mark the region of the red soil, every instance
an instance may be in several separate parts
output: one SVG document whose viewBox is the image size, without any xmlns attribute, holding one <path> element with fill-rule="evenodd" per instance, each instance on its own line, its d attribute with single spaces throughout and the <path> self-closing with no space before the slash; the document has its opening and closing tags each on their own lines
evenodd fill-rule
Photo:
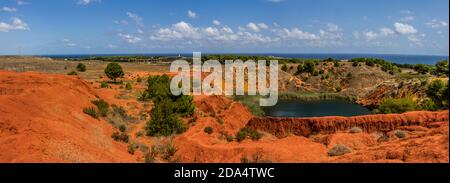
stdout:
<svg viewBox="0 0 450 183">
<path fill-rule="evenodd" d="M 351 117 L 327 117 L 305 118 L 280 118 L 264 117 L 260 118 L 256 117 L 251 120 L 247 125 L 248 127 L 270 133 L 278 137 L 282 137 L 291 134 L 303 136 L 308 136 L 312 134 L 321 133 L 328 134 L 347 130 L 353 127 L 360 127 L 364 132 L 389 131 L 397 129 L 402 126 L 421 126 L 426 127 L 434 122 L 440 122 L 444 121 L 448 122 L 449 118 L 449 112 L 447 109 L 446 111 L 434 112 L 419 111 L 413 112 L 409 112 L 402 114 L 370 115 Z"/>
<path fill-rule="evenodd" d="M 274 162 L 448 162 L 448 145 L 448 111 L 434 112 L 413 112 L 402 114 L 380 115 L 372 115 L 346 118 L 342 117 L 300 118 L 252 118 L 250 112 L 239 103 L 234 103 L 224 96 L 196 97 L 195 102 L 201 112 L 208 114 L 222 112 L 214 118 L 209 115 L 200 116 L 194 126 L 190 127 L 188 131 L 174 139 L 178 151 L 176 155 L 182 162 L 239 162 L 244 155 L 250 159 L 256 154 L 262 155 L 262 159 Z M 240 143 L 236 142 L 227 142 L 222 134 L 233 134 L 244 126 L 267 132 L 259 141 L 246 140 Z M 352 149 L 352 153 L 339 157 L 328 156 L 328 150 L 337 144 L 345 145 Z M 397 129 L 404 130 L 408 135 L 403 139 L 398 139 L 392 132 Z M 393 149 L 405 148 L 408 155 L 393 155 Z M 360 127 L 364 133 L 347 133 L 348 129 L 355 126 Z M 383 132 L 388 134 L 389 140 L 385 142 L 379 142 L 380 136 Z M 202 130 L 208 126 L 213 127 L 214 133 L 210 135 Z M 215 118 L 223 118 L 224 124 L 220 125 Z M 440 139 L 435 141 L 427 141 L 424 139 Z M 437 132 L 435 126 L 439 128 Z M 417 148 L 412 148 L 412 144 Z"/>
<path fill-rule="evenodd" d="M 175 156 L 182 162 L 240 162 L 244 156 L 252 160 L 254 156 L 259 156 L 260 160 L 276 162 L 448 162 L 448 111 L 432 112 L 412 112 L 403 114 L 381 115 L 372 115 L 346 118 L 342 117 L 330 117 L 297 119 L 289 118 L 254 118 L 246 107 L 223 96 L 197 96 L 193 99 L 198 109 L 196 122 L 190 124 L 187 132 L 175 136 L 173 142 L 177 149 Z M 96 120 L 82 112 L 84 107 L 92 106 L 91 101 L 98 96 L 109 103 L 128 107 L 136 103 L 135 99 L 121 100 L 114 97 L 119 91 L 112 89 L 97 89 L 98 82 L 94 87 L 78 78 L 61 75 L 34 73 L 20 73 L 0 71 L 0 152 L 0 162 L 136 162 L 137 157 L 142 162 L 141 154 L 132 156 L 128 153 L 126 144 L 113 141 L 111 137 L 113 129 L 105 120 Z M 226 135 L 235 135 L 238 130 L 245 126 L 263 131 L 263 138 L 257 141 L 247 139 L 239 143 L 235 141 L 227 142 Z M 350 154 L 334 157 L 328 155 L 328 150 L 337 144 L 344 144 L 353 150 Z M 347 133 L 348 129 L 356 126 L 363 129 L 362 133 Z M 397 138 L 393 130 L 403 130 L 406 134 L 405 138 Z M 206 134 L 203 129 L 210 125 L 213 129 L 213 134 Z"/>
<path fill-rule="evenodd" d="M 127 153 L 125 144 L 117 143 L 111 139 L 112 127 L 104 121 L 96 120 L 82 112 L 84 107 L 92 106 L 91 102 L 97 94 L 87 83 L 78 78 L 61 75 L 34 73 L 20 73 L 0 71 L 0 153 L 0 162 L 135 162 L 135 158 Z"/>
</svg>

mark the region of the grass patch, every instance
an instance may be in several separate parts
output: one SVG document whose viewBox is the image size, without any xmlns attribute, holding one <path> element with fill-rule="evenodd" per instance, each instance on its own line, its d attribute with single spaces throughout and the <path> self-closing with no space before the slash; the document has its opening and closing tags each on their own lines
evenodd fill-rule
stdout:
<svg viewBox="0 0 450 183">
<path fill-rule="evenodd" d="M 98 119 L 98 115 L 96 109 L 93 107 L 86 107 L 88 108 L 84 108 L 83 111 L 84 113 L 96 119 Z"/>
</svg>

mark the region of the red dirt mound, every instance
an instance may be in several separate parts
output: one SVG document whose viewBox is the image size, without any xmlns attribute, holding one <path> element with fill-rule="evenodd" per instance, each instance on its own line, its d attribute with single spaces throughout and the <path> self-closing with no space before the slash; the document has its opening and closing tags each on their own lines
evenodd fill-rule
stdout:
<svg viewBox="0 0 450 183">
<path fill-rule="evenodd" d="M 112 129 L 105 121 L 96 120 L 82 112 L 84 107 L 92 106 L 90 101 L 96 98 L 96 93 L 91 87 L 79 78 L 53 74 L 29 73 L 21 73 L 0 71 L 0 153 L 0 162 L 135 162 L 135 158 L 127 153 L 125 144 L 116 143 L 111 137 Z"/>
<path fill-rule="evenodd" d="M 378 131 L 385 132 L 394 130 L 402 126 L 421 126 L 426 127 L 435 122 L 449 121 L 449 111 L 432 112 L 419 111 L 403 113 L 403 114 L 370 115 L 351 117 L 326 117 L 304 118 L 284 118 L 262 117 L 258 117 L 252 118 L 247 125 L 248 127 L 270 133 L 278 137 L 283 137 L 292 134 L 302 136 L 308 136 L 312 134 L 318 134 L 316 133 L 327 134 L 334 133 L 340 131 L 345 131 L 353 127 L 359 127 L 365 132 L 376 132 Z"/>
</svg>

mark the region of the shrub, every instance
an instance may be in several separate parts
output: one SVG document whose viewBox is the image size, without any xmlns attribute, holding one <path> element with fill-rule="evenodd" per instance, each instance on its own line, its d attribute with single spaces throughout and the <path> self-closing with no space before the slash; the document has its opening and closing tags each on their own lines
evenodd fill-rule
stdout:
<svg viewBox="0 0 450 183">
<path fill-rule="evenodd" d="M 145 163 L 154 163 L 156 158 L 159 153 L 158 147 L 154 145 L 153 145 L 150 150 L 150 151 L 145 154 Z"/>
<path fill-rule="evenodd" d="M 319 74 L 322 74 L 320 75 L 324 74 L 324 70 L 319 70 Z"/>
<path fill-rule="evenodd" d="M 340 156 L 351 152 L 351 149 L 344 145 L 340 144 L 337 144 L 331 148 L 328 152 L 328 155 L 331 156 Z"/>
<path fill-rule="evenodd" d="M 357 67 L 359 64 L 359 62 L 356 62 L 356 61 L 352 63 L 352 65 L 353 67 Z"/>
<path fill-rule="evenodd" d="M 334 63 L 334 67 L 339 67 L 340 65 L 339 61 L 335 61 Z"/>
<path fill-rule="evenodd" d="M 423 100 L 420 104 L 420 108 L 423 110 L 431 111 L 435 111 L 439 108 L 438 107 L 431 99 L 427 99 Z"/>
<path fill-rule="evenodd" d="M 224 122 L 222 118 L 218 118 L 217 120 L 219 124 L 224 124 Z"/>
<path fill-rule="evenodd" d="M 441 107 L 446 106 L 444 107 L 448 108 L 448 102 L 449 98 L 448 94 L 449 94 L 448 88 L 448 84 L 445 83 L 441 80 L 435 80 L 431 82 L 426 91 L 427 96 L 431 98 L 435 104 Z"/>
<path fill-rule="evenodd" d="M 286 72 L 288 69 L 287 65 L 285 64 L 283 64 L 281 68 L 282 71 Z"/>
<path fill-rule="evenodd" d="M 338 91 L 338 93 L 342 91 L 342 88 L 339 86 L 338 85 L 335 89 L 337 93 Z"/>
<path fill-rule="evenodd" d="M 85 72 L 86 70 L 86 65 L 82 63 L 80 63 L 76 66 L 77 70 L 77 71 L 81 72 Z"/>
<path fill-rule="evenodd" d="M 101 116 L 106 117 L 109 110 L 109 104 L 105 101 L 102 99 L 98 100 L 96 100 L 92 101 L 93 104 L 97 106 L 98 111 L 100 115 Z"/>
<path fill-rule="evenodd" d="M 262 138 L 262 134 L 255 130 L 248 128 L 246 128 L 244 127 L 237 132 L 236 137 L 237 141 L 240 142 L 249 136 L 252 140 L 256 141 Z"/>
<path fill-rule="evenodd" d="M 134 143 L 130 143 L 129 145 L 128 143 L 128 153 L 132 154 L 133 156 L 134 154 L 136 149 L 136 145 Z"/>
<path fill-rule="evenodd" d="M 362 129 L 358 127 L 353 127 L 348 131 L 351 133 L 361 133 L 362 131 Z"/>
<path fill-rule="evenodd" d="M 137 100 L 140 101 L 146 101 L 151 98 L 150 97 L 150 96 L 148 92 L 146 91 L 138 91 L 136 95 L 137 95 Z"/>
<path fill-rule="evenodd" d="M 132 90 L 132 86 L 131 83 L 126 83 L 126 87 L 125 85 L 126 90 Z"/>
<path fill-rule="evenodd" d="M 349 72 L 347 75 L 347 77 L 351 78 L 352 77 L 352 73 Z"/>
<path fill-rule="evenodd" d="M 96 109 L 93 107 L 87 107 L 89 108 L 84 108 L 83 111 L 84 113 L 96 119 L 98 119 L 98 115 Z"/>
<path fill-rule="evenodd" d="M 234 139 L 235 138 L 231 135 L 228 135 L 227 133 L 226 138 L 226 139 L 228 142 L 232 142 Z"/>
<path fill-rule="evenodd" d="M 398 138 L 402 139 L 402 138 L 406 137 L 406 133 L 404 131 L 400 130 L 396 130 L 394 133 L 394 135 Z"/>
<path fill-rule="evenodd" d="M 395 113 L 399 114 L 404 112 L 416 110 L 417 108 L 415 101 L 410 97 L 404 97 L 406 98 L 395 99 L 391 98 L 387 98 L 383 99 L 378 109 L 379 113 L 386 114 Z"/>
<path fill-rule="evenodd" d="M 73 71 L 70 72 L 66 74 L 70 76 L 78 75 L 77 72 Z"/>
<path fill-rule="evenodd" d="M 151 120 L 147 124 L 146 128 L 147 134 L 152 136 L 159 135 L 167 136 L 171 135 L 175 133 L 181 133 L 186 130 L 186 126 L 180 118 L 180 116 L 185 116 L 194 114 L 195 107 L 193 103 L 193 97 L 185 95 L 175 96 L 170 92 L 170 78 L 166 75 L 162 76 L 153 76 L 149 77 L 148 82 L 148 92 L 150 97 L 155 105 L 151 112 Z"/>
<path fill-rule="evenodd" d="M 168 144 L 165 144 L 163 148 L 164 150 L 164 159 L 168 160 L 173 156 L 174 156 L 177 151 L 176 147 L 171 143 L 166 143 Z"/>
<path fill-rule="evenodd" d="M 430 72 L 431 70 L 430 66 L 423 64 L 417 64 L 414 66 L 414 70 L 419 73 L 422 74 L 426 74 Z"/>
<path fill-rule="evenodd" d="M 107 77 L 111 79 L 112 79 L 115 83 L 117 78 L 122 77 L 124 76 L 124 72 L 121 66 L 117 63 L 109 63 L 105 69 L 104 71 Z"/>
<path fill-rule="evenodd" d="M 148 135 L 155 136 L 168 136 L 176 133 L 178 134 L 184 132 L 186 129 L 185 125 L 175 112 L 175 108 L 174 104 L 169 98 L 158 103 L 154 108 L 151 113 L 151 120 L 147 124 L 146 129 Z"/>
<path fill-rule="evenodd" d="M 109 86 L 107 82 L 103 81 L 102 81 L 100 85 L 101 88 L 109 88 Z"/>
<path fill-rule="evenodd" d="M 142 78 L 140 77 L 138 77 L 137 80 L 138 83 L 141 83 L 142 82 Z"/>
<path fill-rule="evenodd" d="M 213 128 L 209 126 L 204 128 L 204 132 L 208 134 L 212 134 L 213 132 Z"/>
<path fill-rule="evenodd" d="M 114 132 L 111 137 L 116 141 L 121 141 L 127 143 L 129 142 L 129 136 L 125 133 Z"/>
<path fill-rule="evenodd" d="M 245 156 L 242 156 L 240 160 L 242 164 L 243 163 L 250 163 L 250 161 L 247 156 L 243 155 Z"/>
<path fill-rule="evenodd" d="M 247 137 L 247 133 L 241 130 L 237 132 L 236 136 L 236 140 L 239 142 L 240 142 L 246 138 Z"/>
<path fill-rule="evenodd" d="M 119 126 L 119 131 L 121 132 L 125 132 L 126 130 L 126 126 L 123 124 Z"/>
</svg>

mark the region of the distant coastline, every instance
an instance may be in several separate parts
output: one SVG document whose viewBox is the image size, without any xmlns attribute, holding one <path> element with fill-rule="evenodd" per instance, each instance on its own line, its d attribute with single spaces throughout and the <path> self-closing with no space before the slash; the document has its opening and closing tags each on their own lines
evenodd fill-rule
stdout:
<svg viewBox="0 0 450 183">
<path fill-rule="evenodd" d="M 267 56 L 279 57 L 286 58 L 293 58 L 316 59 L 321 59 L 332 58 L 340 60 L 348 60 L 354 58 L 358 58 L 362 57 L 367 58 L 378 58 L 400 64 L 425 64 L 434 65 L 437 61 L 444 60 L 448 60 L 449 56 L 429 55 L 415 55 L 393 54 L 359 54 L 331 53 L 291 53 L 206 53 L 203 55 L 215 55 L 219 54 L 244 55 Z M 156 53 L 154 54 L 72 54 L 50 55 L 32 55 L 40 57 L 61 58 L 84 58 L 104 56 L 154 56 L 175 57 L 179 56 L 186 57 L 192 57 L 192 53 Z"/>
</svg>

